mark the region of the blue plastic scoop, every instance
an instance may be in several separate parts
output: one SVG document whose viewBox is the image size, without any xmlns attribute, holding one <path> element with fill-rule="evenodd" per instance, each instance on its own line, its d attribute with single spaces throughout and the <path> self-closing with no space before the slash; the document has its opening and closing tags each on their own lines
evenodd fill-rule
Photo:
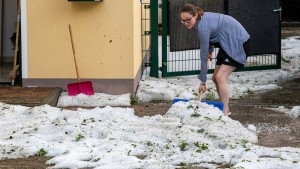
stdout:
<svg viewBox="0 0 300 169">
<path fill-rule="evenodd" d="M 200 92 L 199 95 L 199 101 L 200 101 L 209 105 L 214 105 L 212 106 L 219 108 L 222 112 L 224 109 L 224 104 L 222 102 L 210 101 L 202 100 L 202 96 L 203 92 Z M 175 98 L 174 100 L 173 98 L 172 104 L 174 104 L 174 103 L 182 101 L 182 102 L 186 102 L 190 101 L 189 99 L 185 99 Z"/>
<path fill-rule="evenodd" d="M 224 104 L 221 102 L 208 101 L 202 100 L 201 102 L 211 105 L 214 105 L 212 106 L 219 108 L 222 112 L 224 109 Z M 182 101 L 183 102 L 187 102 L 191 100 L 187 99 L 183 99 L 177 98 L 179 99 L 173 99 L 172 104 L 174 104 L 174 103 Z"/>
</svg>

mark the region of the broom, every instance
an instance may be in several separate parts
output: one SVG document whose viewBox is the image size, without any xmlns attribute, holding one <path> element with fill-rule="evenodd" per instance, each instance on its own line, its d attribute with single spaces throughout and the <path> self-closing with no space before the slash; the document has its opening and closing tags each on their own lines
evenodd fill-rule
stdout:
<svg viewBox="0 0 300 169">
<path fill-rule="evenodd" d="M 10 80 L 12 81 L 12 85 L 14 85 L 14 81 L 15 81 L 17 75 L 17 71 L 19 67 L 18 65 L 17 67 L 17 57 L 18 51 L 19 35 L 20 19 L 21 10 L 20 7 L 20 0 L 18 0 L 18 11 L 17 18 L 16 33 L 16 41 L 15 45 L 14 58 L 13 70 L 9 73 Z"/>
</svg>

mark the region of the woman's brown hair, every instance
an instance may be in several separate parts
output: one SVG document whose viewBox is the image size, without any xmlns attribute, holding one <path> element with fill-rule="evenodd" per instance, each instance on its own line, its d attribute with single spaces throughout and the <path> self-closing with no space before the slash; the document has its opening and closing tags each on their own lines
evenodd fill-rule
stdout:
<svg viewBox="0 0 300 169">
<path fill-rule="evenodd" d="M 186 4 L 183 6 L 182 7 L 180 11 L 180 13 L 185 12 L 186 12 L 192 15 L 192 16 L 196 16 L 194 15 L 198 14 L 197 20 L 200 20 L 202 15 L 204 14 L 204 12 L 201 8 L 191 4 Z"/>
</svg>

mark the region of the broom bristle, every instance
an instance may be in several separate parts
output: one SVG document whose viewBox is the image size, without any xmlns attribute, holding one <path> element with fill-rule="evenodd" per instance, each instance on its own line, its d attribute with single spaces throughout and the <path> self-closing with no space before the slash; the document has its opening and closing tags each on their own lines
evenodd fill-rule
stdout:
<svg viewBox="0 0 300 169">
<path fill-rule="evenodd" d="M 15 80 L 17 75 L 19 72 L 18 73 L 19 65 L 16 65 L 15 69 L 12 70 L 9 74 L 10 81 L 11 80 Z"/>
</svg>

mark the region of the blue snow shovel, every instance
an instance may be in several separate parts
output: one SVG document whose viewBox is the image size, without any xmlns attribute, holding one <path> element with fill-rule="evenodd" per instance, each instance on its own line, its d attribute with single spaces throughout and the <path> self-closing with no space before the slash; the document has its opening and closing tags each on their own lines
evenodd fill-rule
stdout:
<svg viewBox="0 0 300 169">
<path fill-rule="evenodd" d="M 224 104 L 222 102 L 210 101 L 202 100 L 202 96 L 203 92 L 201 91 L 199 94 L 199 101 L 202 101 L 200 102 L 205 103 L 209 105 L 214 105 L 212 106 L 219 108 L 222 112 L 224 109 Z M 174 100 L 173 98 L 172 104 L 174 104 L 174 103 L 182 101 L 182 102 L 186 102 L 190 101 L 189 99 L 185 99 L 175 98 Z"/>
<path fill-rule="evenodd" d="M 224 109 L 224 104 L 221 102 L 212 101 L 208 101 L 202 100 L 202 97 L 203 91 L 200 91 L 199 95 L 198 96 L 199 101 L 205 103 L 209 105 L 214 105 L 212 106 L 219 108 L 222 112 Z M 191 101 L 189 99 L 185 99 L 175 98 L 174 100 L 173 98 L 172 104 L 173 104 L 180 101 L 185 102 Z M 207 65 L 209 66 L 211 59 L 210 57 L 207 61 Z"/>
</svg>

